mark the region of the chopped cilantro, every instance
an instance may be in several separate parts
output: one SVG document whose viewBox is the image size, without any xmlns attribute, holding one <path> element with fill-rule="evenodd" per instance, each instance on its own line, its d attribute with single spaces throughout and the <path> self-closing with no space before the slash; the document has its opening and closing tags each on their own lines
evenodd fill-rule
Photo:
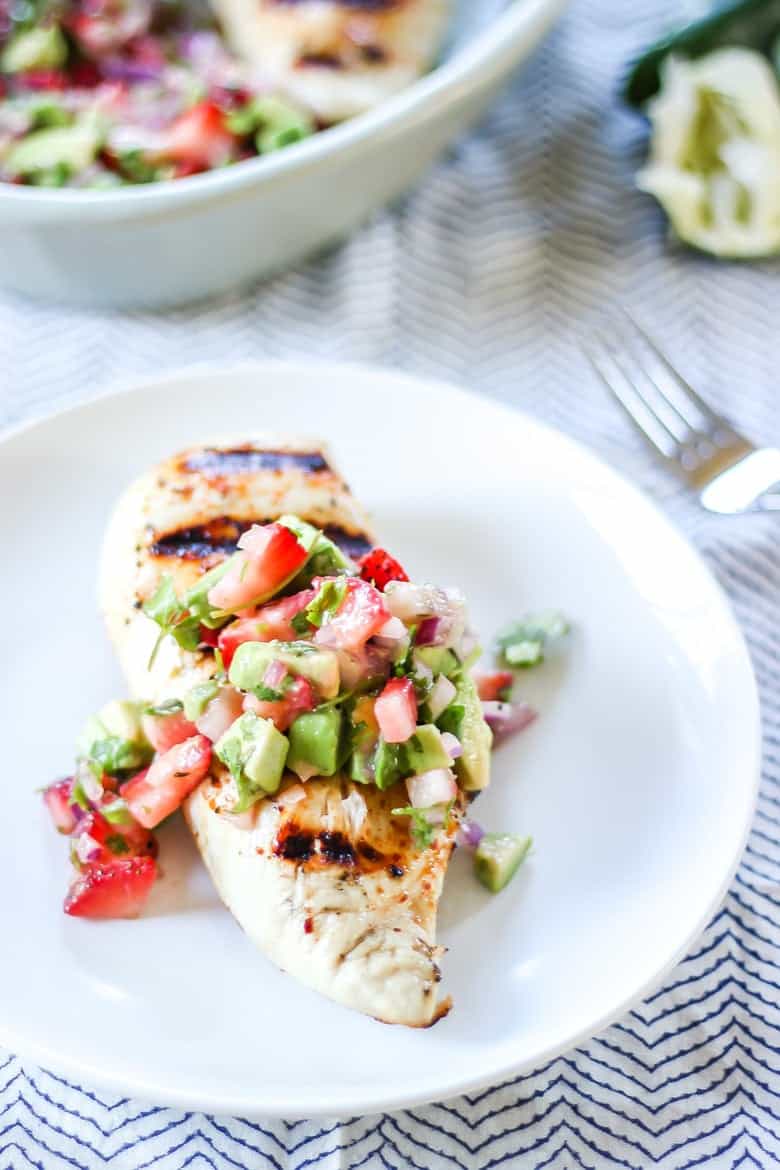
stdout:
<svg viewBox="0 0 780 1170">
<path fill-rule="evenodd" d="M 304 636 L 310 633 L 312 628 L 305 610 L 299 612 L 292 618 L 291 623 L 292 628 L 295 633 L 300 636 Z"/>
<path fill-rule="evenodd" d="M 199 618 L 191 614 L 187 606 L 180 602 L 175 590 L 172 578 L 166 574 L 161 580 L 154 594 L 143 606 L 143 612 L 158 624 L 161 632 L 154 645 L 148 664 L 148 670 L 152 667 L 162 641 L 166 636 L 171 635 L 184 650 L 195 650 L 200 642 Z"/>
<path fill-rule="evenodd" d="M 153 753 L 151 747 L 114 736 L 107 736 L 106 738 L 94 741 L 90 747 L 87 762 L 94 775 L 98 778 L 104 774 L 116 776 L 141 768 L 149 762 Z"/>
<path fill-rule="evenodd" d="M 417 808 L 410 806 L 392 809 L 392 816 L 408 816 L 411 820 L 411 834 L 416 845 L 420 850 L 429 847 L 439 827 L 447 827 L 454 801 L 444 805 L 437 805 L 424 808 Z M 430 813 L 442 814 L 442 819 L 430 820 Z"/>
<path fill-rule="evenodd" d="M 129 846 L 126 840 L 119 834 L 111 834 L 106 837 L 105 842 L 108 849 L 115 855 L 121 855 L 129 852 Z"/>
<path fill-rule="evenodd" d="M 252 688 L 253 695 L 262 701 L 273 702 L 283 699 L 283 691 L 277 690 L 262 683 Z"/>
</svg>

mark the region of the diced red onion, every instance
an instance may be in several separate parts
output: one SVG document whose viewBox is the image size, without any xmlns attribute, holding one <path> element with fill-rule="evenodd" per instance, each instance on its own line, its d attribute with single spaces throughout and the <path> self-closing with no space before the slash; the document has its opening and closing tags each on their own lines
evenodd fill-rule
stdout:
<svg viewBox="0 0 780 1170">
<path fill-rule="evenodd" d="M 274 690 L 278 690 L 288 673 L 285 665 L 279 660 L 273 660 L 269 665 L 265 673 L 263 681 L 267 687 Z"/>
<path fill-rule="evenodd" d="M 427 646 L 440 645 L 440 634 L 444 626 L 443 620 L 439 617 L 431 617 L 425 619 L 420 623 L 415 640 L 416 645 L 423 646 Z"/>
<path fill-rule="evenodd" d="M 484 718 L 493 731 L 496 742 L 500 742 L 512 735 L 524 730 L 538 717 L 535 709 L 525 702 L 515 702 L 511 703 L 496 701 L 483 701 L 481 705 Z"/>
<path fill-rule="evenodd" d="M 75 852 L 78 859 L 82 864 L 87 864 L 97 859 L 100 855 L 101 851 L 101 847 L 99 843 L 87 833 L 82 833 L 77 838 L 75 846 Z"/>
<path fill-rule="evenodd" d="M 396 643 L 406 637 L 407 631 L 402 621 L 396 617 L 391 617 L 379 630 L 375 636 L 376 639 L 386 639 Z"/>
<path fill-rule="evenodd" d="M 457 844 L 469 849 L 476 849 L 485 834 L 485 830 L 476 822 L 465 818 L 461 823 L 456 838 Z"/>
<path fill-rule="evenodd" d="M 444 710 L 453 702 L 457 693 L 455 685 L 444 675 L 439 675 L 427 699 L 428 706 L 433 720 L 437 720 Z"/>
<path fill-rule="evenodd" d="M 80 769 L 78 778 L 84 793 L 88 800 L 93 804 L 99 803 L 103 795 L 103 787 L 100 781 L 94 774 L 90 768 L 85 767 Z"/>
<path fill-rule="evenodd" d="M 454 760 L 463 755 L 463 748 L 459 739 L 453 734 L 445 731 L 442 735 L 442 743 L 450 758 Z"/>
<path fill-rule="evenodd" d="M 209 703 L 200 717 L 194 721 L 199 733 L 216 743 L 242 713 L 244 709 L 244 700 L 242 695 L 231 686 L 220 687 L 216 695 Z"/>
<path fill-rule="evenodd" d="M 406 782 L 410 803 L 414 808 L 428 808 L 439 805 L 445 805 L 457 797 L 457 785 L 451 771 L 445 768 L 439 768 L 408 778 Z"/>
<path fill-rule="evenodd" d="M 101 63 L 101 69 L 105 77 L 114 80 L 134 82 L 153 81 L 159 77 L 163 67 L 162 65 L 153 65 L 149 63 L 118 56 L 105 58 Z"/>
</svg>

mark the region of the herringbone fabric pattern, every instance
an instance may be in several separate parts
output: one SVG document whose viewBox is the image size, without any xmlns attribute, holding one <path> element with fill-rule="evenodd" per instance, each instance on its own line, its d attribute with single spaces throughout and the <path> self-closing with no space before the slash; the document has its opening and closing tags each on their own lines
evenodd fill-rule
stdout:
<svg viewBox="0 0 780 1170">
<path fill-rule="evenodd" d="M 0 1168 L 154 1170 L 307 1170 L 453 1170 L 609 1168 L 768 1167 L 780 1164 L 780 533 L 777 518 L 722 519 L 705 517 L 652 463 L 587 373 L 575 342 L 598 306 L 622 301 L 651 323 L 691 380 L 756 440 L 780 444 L 777 380 L 778 265 L 721 265 L 663 245 L 661 219 L 647 200 L 632 190 L 631 175 L 641 154 L 642 124 L 617 108 L 614 96 L 621 64 L 681 9 L 669 0 L 576 0 L 567 19 L 485 124 L 455 150 L 403 205 L 383 215 L 345 247 L 244 297 L 166 314 L 94 315 L 36 307 L 17 301 L 0 303 L 0 363 L 4 382 L 0 419 L 10 422 L 86 396 L 117 376 L 154 372 L 189 362 L 306 355 L 380 362 L 456 380 L 530 411 L 584 440 L 654 493 L 699 547 L 731 598 L 748 639 L 762 690 L 766 730 L 765 772 L 759 810 L 744 862 L 718 917 L 662 990 L 590 1044 L 517 1081 L 453 1101 L 396 1115 L 334 1123 L 249 1122 L 180 1114 L 94 1093 L 0 1053 Z"/>
</svg>

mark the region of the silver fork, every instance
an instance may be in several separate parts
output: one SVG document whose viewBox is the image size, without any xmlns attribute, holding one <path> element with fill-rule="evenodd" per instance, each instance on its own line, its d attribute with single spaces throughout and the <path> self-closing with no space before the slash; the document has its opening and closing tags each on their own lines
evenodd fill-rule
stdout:
<svg viewBox="0 0 780 1170">
<path fill-rule="evenodd" d="M 780 510 L 780 449 L 757 447 L 738 433 L 728 421 L 718 416 L 680 375 L 650 337 L 624 309 L 620 321 L 609 321 L 610 336 L 597 327 L 582 348 L 597 374 L 654 452 L 696 492 L 704 509 L 721 514 L 736 514 L 752 510 Z"/>
</svg>

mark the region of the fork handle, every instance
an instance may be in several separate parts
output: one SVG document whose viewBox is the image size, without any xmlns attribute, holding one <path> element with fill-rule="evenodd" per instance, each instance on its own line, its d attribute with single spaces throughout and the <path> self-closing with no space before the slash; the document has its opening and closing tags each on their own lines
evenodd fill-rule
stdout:
<svg viewBox="0 0 780 1170">
<path fill-rule="evenodd" d="M 706 509 L 722 514 L 735 514 L 752 510 L 780 511 L 780 450 L 773 448 L 763 448 L 752 451 L 714 479 L 700 492 L 700 501 Z"/>
</svg>

